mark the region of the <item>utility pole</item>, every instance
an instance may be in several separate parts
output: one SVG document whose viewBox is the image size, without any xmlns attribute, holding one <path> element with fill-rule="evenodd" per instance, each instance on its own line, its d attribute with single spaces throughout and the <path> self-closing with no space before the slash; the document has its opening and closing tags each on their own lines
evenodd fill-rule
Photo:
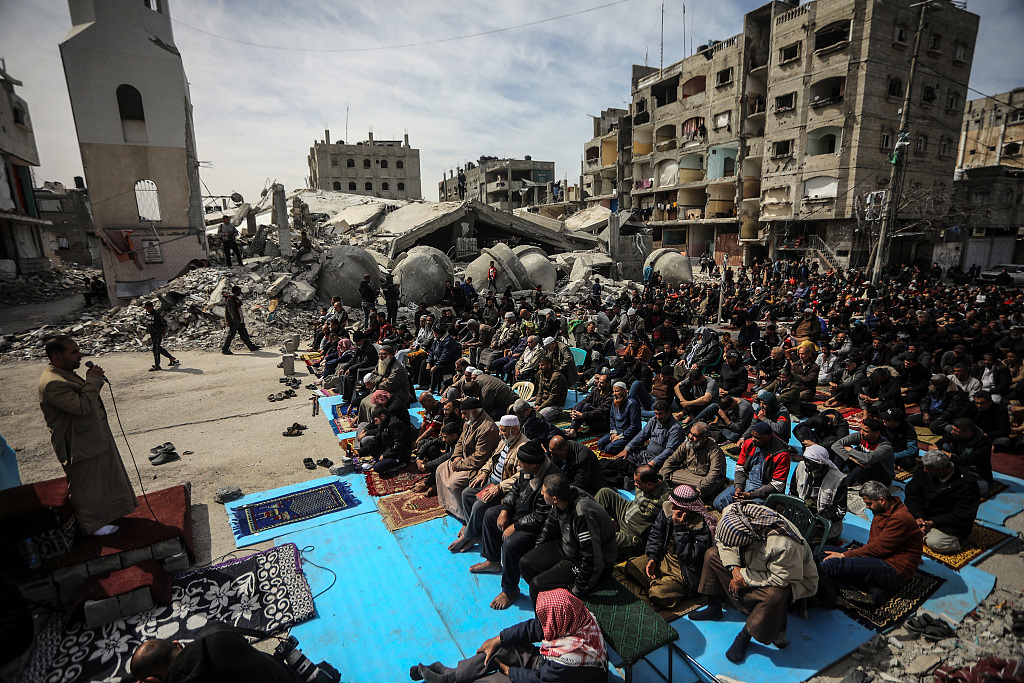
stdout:
<svg viewBox="0 0 1024 683">
<path fill-rule="evenodd" d="M 906 90 L 901 112 L 899 129 L 894 146 L 891 170 L 882 225 L 873 263 L 871 283 L 877 286 L 880 282 L 883 270 L 887 268 L 888 244 L 891 235 L 895 230 L 899 203 L 901 198 L 902 182 L 905 175 L 907 153 L 910 147 L 909 136 L 909 113 L 922 36 L 925 22 L 926 14 L 932 0 L 924 0 L 919 3 L 920 13 Z"/>
</svg>

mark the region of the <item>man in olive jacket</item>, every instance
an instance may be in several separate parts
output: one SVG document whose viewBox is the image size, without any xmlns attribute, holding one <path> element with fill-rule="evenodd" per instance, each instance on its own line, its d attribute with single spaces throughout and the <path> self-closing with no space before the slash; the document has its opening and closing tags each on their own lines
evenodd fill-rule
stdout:
<svg viewBox="0 0 1024 683">
<path fill-rule="evenodd" d="M 45 350 L 50 361 L 38 382 L 39 403 L 51 435 L 51 442 L 67 478 L 69 496 L 79 528 L 84 534 L 107 535 L 119 530 L 112 522 L 133 512 L 138 505 L 131 482 L 114 440 L 100 395 L 105 377 L 102 367 L 94 366 L 88 369 L 85 380 L 73 371 L 81 366 L 82 354 L 77 343 L 68 337 L 58 336 L 47 342 Z"/>
</svg>

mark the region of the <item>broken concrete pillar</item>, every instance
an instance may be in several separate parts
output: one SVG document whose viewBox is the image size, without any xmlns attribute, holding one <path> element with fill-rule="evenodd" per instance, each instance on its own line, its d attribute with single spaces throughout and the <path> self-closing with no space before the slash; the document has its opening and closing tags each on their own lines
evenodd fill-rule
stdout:
<svg viewBox="0 0 1024 683">
<path fill-rule="evenodd" d="M 440 303 L 443 299 L 445 281 L 453 281 L 454 267 L 449 257 L 438 249 L 428 246 L 416 246 L 397 258 L 391 270 L 401 290 L 401 302 L 405 304 L 425 303 L 429 305 Z"/>
<path fill-rule="evenodd" d="M 286 203 L 285 190 L 282 184 L 276 183 L 272 186 L 273 212 L 273 220 L 278 229 L 280 255 L 286 257 L 292 257 L 291 232 L 288 221 L 288 211 Z"/>
<path fill-rule="evenodd" d="M 648 266 L 652 266 L 654 270 L 660 272 L 663 279 L 666 283 L 674 285 L 687 284 L 693 282 L 693 271 L 689 256 L 684 255 L 675 249 L 663 248 L 654 251 L 646 259 L 644 265 L 645 272 Z"/>
<path fill-rule="evenodd" d="M 316 287 L 317 297 L 324 302 L 330 301 L 332 296 L 341 296 L 345 305 L 358 307 L 359 303 L 358 287 L 365 273 L 371 274 L 371 284 L 379 291 L 380 283 L 380 271 L 376 259 L 367 251 L 359 247 L 343 245 L 334 247 L 321 254 L 321 268 Z"/>
<path fill-rule="evenodd" d="M 316 290 L 308 283 L 301 281 L 292 281 L 282 290 L 282 301 L 285 303 L 302 303 L 310 300 L 315 296 Z"/>
<path fill-rule="evenodd" d="M 290 274 L 284 274 L 277 278 L 267 291 L 267 297 L 272 299 L 278 297 L 291 282 L 292 278 Z"/>
<path fill-rule="evenodd" d="M 490 261 L 494 261 L 497 272 L 495 287 L 499 293 L 509 286 L 514 291 L 533 288 L 533 282 L 523 263 L 507 245 L 499 243 L 491 247 L 485 248 L 481 251 L 481 255 L 467 266 L 465 273 L 466 277 L 472 277 L 477 291 L 481 292 L 488 288 L 487 275 Z"/>
<path fill-rule="evenodd" d="M 513 251 L 520 260 L 527 271 L 534 287 L 539 286 L 546 292 L 554 292 L 557 281 L 557 270 L 545 251 L 538 246 L 525 245 L 516 247 Z"/>
</svg>

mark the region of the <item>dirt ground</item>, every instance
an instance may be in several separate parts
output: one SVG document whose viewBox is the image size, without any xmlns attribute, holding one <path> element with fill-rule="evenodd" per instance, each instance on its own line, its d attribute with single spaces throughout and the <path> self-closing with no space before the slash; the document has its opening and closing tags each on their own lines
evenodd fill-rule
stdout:
<svg viewBox="0 0 1024 683">
<path fill-rule="evenodd" d="M 233 356 L 204 352 L 177 352 L 181 367 L 148 373 L 153 357 L 142 353 L 117 353 L 94 358 L 110 378 L 114 399 L 106 388 L 102 394 L 116 439 L 138 495 L 142 490 L 114 412 L 114 401 L 146 491 L 153 491 L 191 480 L 195 539 L 199 565 L 236 551 L 223 506 L 213 502 L 217 488 L 236 484 L 246 494 L 327 476 L 325 468 L 310 472 L 301 464 L 304 457 L 340 459 L 342 452 L 325 418 L 311 416 L 310 390 L 296 389 L 297 397 L 280 402 L 268 402 L 267 395 L 284 391 L 277 349 L 266 348 L 254 353 L 236 351 Z M 11 362 L 0 365 L 0 432 L 17 452 L 22 481 L 27 483 L 62 476 L 62 470 L 52 450 L 37 399 L 37 382 L 45 363 Z M 180 453 L 194 451 L 178 461 L 155 467 L 147 460 L 150 448 L 170 441 Z M 310 427 L 302 437 L 284 437 L 281 433 L 295 421 Z M 297 375 L 307 384 L 306 375 Z"/>
</svg>

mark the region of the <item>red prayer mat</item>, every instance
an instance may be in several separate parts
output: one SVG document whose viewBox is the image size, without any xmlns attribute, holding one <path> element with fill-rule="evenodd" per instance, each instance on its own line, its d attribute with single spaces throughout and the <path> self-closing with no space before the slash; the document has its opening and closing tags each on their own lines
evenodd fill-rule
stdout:
<svg viewBox="0 0 1024 683">
<path fill-rule="evenodd" d="M 418 471 L 415 463 L 411 463 L 404 468 L 394 473 L 382 476 L 372 470 L 366 474 L 366 482 L 368 490 L 371 496 L 385 496 L 406 491 L 412 488 L 415 484 L 423 479 L 428 475 Z"/>
<path fill-rule="evenodd" d="M 427 497 L 423 494 L 407 491 L 389 496 L 378 498 L 376 503 L 386 526 L 391 532 L 410 526 L 445 516 L 448 512 L 440 505 L 437 496 Z"/>
</svg>

